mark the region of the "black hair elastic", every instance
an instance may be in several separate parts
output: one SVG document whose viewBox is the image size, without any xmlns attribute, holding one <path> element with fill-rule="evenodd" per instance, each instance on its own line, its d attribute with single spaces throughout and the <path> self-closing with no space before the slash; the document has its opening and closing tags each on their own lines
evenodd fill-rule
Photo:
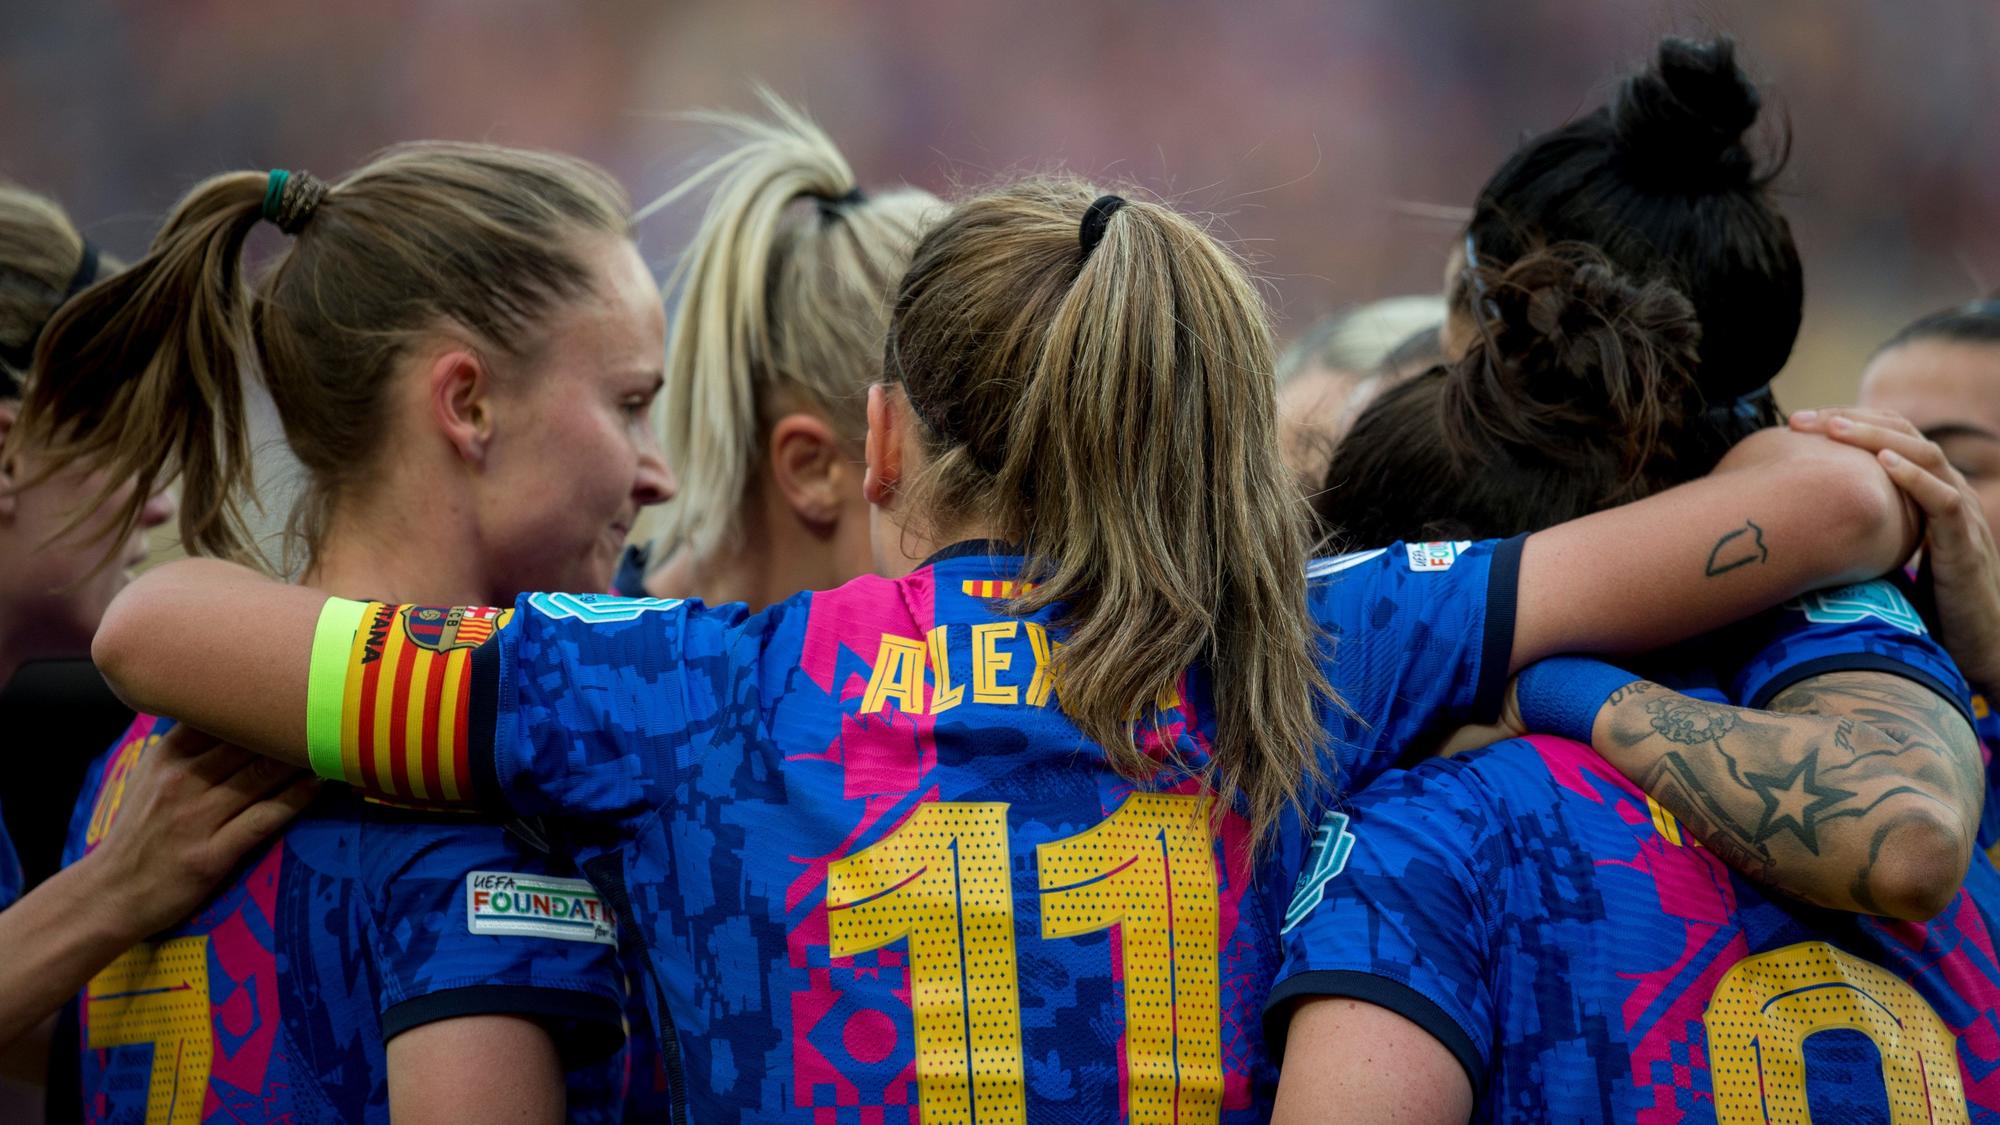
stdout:
<svg viewBox="0 0 2000 1125">
<path fill-rule="evenodd" d="M 866 202 L 868 197 L 864 190 L 858 185 L 839 197 L 818 196 L 818 211 L 823 220 L 831 220 L 837 218 L 842 210 L 856 206 Z"/>
<path fill-rule="evenodd" d="M 1102 239 L 1111 215 L 1126 204 L 1127 200 L 1115 194 L 1105 194 L 1092 202 L 1081 221 L 1079 236 L 1082 255 L 1087 258 Z"/>
</svg>

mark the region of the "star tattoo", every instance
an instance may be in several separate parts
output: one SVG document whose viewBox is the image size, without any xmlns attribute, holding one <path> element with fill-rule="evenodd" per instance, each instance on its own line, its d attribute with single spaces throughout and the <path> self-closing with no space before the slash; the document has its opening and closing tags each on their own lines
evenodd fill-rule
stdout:
<svg viewBox="0 0 2000 1125">
<path fill-rule="evenodd" d="M 1787 774 L 1769 775 L 1746 771 L 1743 776 L 1763 802 L 1762 816 L 1753 833 L 1753 841 L 1759 845 L 1782 831 L 1789 831 L 1796 835 L 1807 850 L 1818 854 L 1817 830 L 1824 813 L 1855 796 L 1854 792 L 1817 782 L 1818 753 L 1816 749 L 1806 754 Z"/>
</svg>

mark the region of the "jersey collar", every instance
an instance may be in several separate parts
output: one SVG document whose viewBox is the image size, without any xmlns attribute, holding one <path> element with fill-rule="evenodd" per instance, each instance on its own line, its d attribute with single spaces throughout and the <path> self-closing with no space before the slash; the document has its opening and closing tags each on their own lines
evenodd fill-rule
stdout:
<svg viewBox="0 0 2000 1125">
<path fill-rule="evenodd" d="M 1024 550 L 1020 545 L 994 539 L 974 539 L 947 545 L 926 558 L 917 569 L 924 569 L 947 560 L 964 557 L 983 556 L 994 558 L 1017 558 L 1023 556 Z"/>
</svg>

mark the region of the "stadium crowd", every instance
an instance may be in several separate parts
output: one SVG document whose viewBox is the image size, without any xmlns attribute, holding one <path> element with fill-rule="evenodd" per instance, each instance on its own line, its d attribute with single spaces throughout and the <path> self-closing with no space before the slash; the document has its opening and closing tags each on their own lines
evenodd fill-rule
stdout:
<svg viewBox="0 0 2000 1125">
<path fill-rule="evenodd" d="M 0 832 L 0 1061 L 44 1092 L 52 1121 L 1613 1121 L 2000 1120 L 2000 809 L 1987 800 L 2000 660 L 2000 297 L 1936 311 L 1880 342 L 1852 406 L 1785 413 L 1770 389 L 1799 337 L 1806 272 L 1775 186 L 1787 149 L 1731 40 L 1665 38 L 1596 105 L 1523 140 L 1477 191 L 1433 295 L 1388 295 L 1313 325 L 1282 351 L 1245 258 L 1200 217 L 1135 186 L 1040 172 L 934 193 L 861 179 L 823 125 L 771 93 L 756 114 L 703 114 L 727 147 L 665 196 L 637 210 L 615 176 L 580 157 L 483 143 L 408 141 L 335 178 L 293 169 L 219 171 L 185 193 L 135 262 L 100 252 L 44 194 L 0 185 L 0 683 L 32 661 L 88 655 L 137 717 L 85 772 L 55 874 L 29 887 Z M 266 391 L 303 480 L 277 552 L 256 534 L 252 383 Z M 702 214 L 668 276 L 656 278 L 632 241 L 640 217 L 686 203 Z M 134 576 L 168 524 L 182 550 Z"/>
</svg>

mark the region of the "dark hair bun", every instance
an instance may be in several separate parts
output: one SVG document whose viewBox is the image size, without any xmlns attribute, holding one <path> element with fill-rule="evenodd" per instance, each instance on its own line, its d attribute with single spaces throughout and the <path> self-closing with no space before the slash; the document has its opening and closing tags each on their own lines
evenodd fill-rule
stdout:
<svg viewBox="0 0 2000 1125">
<path fill-rule="evenodd" d="M 1736 62 L 1734 42 L 1725 36 L 1705 43 L 1671 36 L 1661 41 L 1652 67 L 1625 80 L 1611 108 L 1615 150 L 1634 179 L 1663 190 L 1708 191 L 1739 189 L 1758 181 L 1756 163 L 1744 143 L 1744 135 L 1757 119 L 1761 106 L 1760 93 Z"/>
<path fill-rule="evenodd" d="M 1533 251 L 1502 270 L 1481 270 L 1484 314 L 1480 337 L 1448 377 L 1444 411 L 1447 434 L 1460 445 L 1485 440 L 1505 449 L 1535 450 L 1558 459 L 1588 456 L 1593 449 L 1615 449 L 1624 488 L 1667 452 L 1666 447 L 1704 404 L 1695 376 L 1701 329 L 1690 301 L 1663 280 L 1640 282 L 1621 274 L 1592 246 L 1570 243 Z"/>
</svg>

